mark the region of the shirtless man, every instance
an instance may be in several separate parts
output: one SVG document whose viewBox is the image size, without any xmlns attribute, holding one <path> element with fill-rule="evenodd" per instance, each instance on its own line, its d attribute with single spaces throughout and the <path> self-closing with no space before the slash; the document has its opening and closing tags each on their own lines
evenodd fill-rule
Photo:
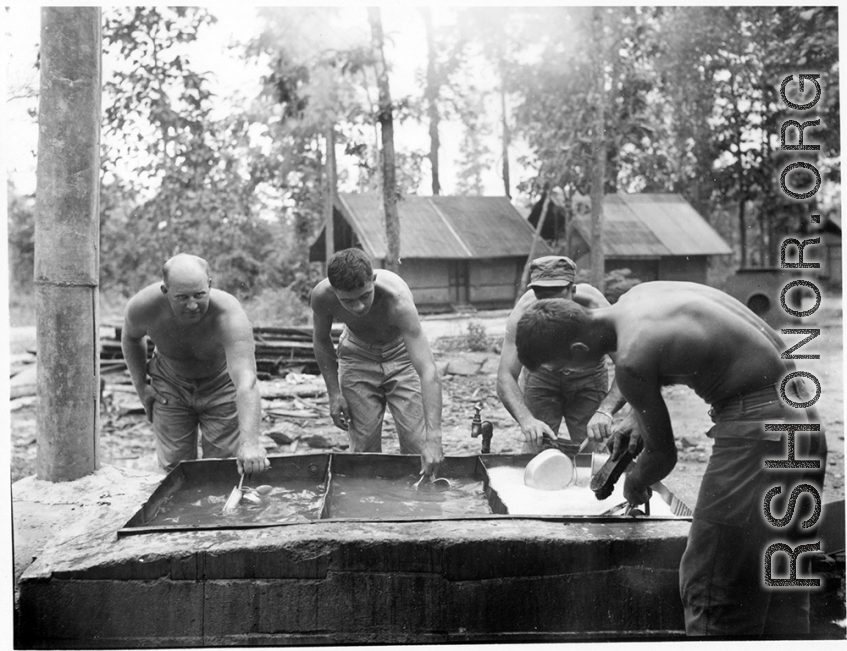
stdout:
<svg viewBox="0 0 847 651">
<path fill-rule="evenodd" d="M 192 255 L 179 253 L 163 265 L 163 282 L 149 285 L 136 294 L 127 304 L 121 340 L 123 353 L 135 388 L 155 431 L 159 463 L 166 472 L 172 470 L 181 460 L 197 459 L 197 431 L 201 432 L 203 458 L 236 457 L 239 474 L 261 473 L 271 465 L 258 441 L 261 416 L 252 327 L 237 299 L 228 293 L 212 288 L 207 261 Z M 154 355 L 147 362 L 147 336 L 155 342 Z"/>
<path fill-rule="evenodd" d="M 518 321 L 529 306 L 542 299 L 561 298 L 571 300 L 590 309 L 610 306 L 600 291 L 587 283 L 575 284 L 576 264 L 565 256 L 547 256 L 531 261 L 529 290 L 521 297 L 507 320 L 497 376 L 497 392 L 504 405 L 519 424 L 524 437 L 522 453 L 539 453 L 546 444 L 550 445 L 558 439 L 560 423 L 564 417 L 571 442 L 581 443 L 590 433 L 592 439 L 600 443 L 611 435 L 612 415 L 624 404 L 615 382 L 608 393 L 608 377 L 604 359 L 586 371 L 553 371 L 543 368 L 527 373 L 523 394 L 518 382 L 522 367 L 518 358 L 515 337 Z"/>
<path fill-rule="evenodd" d="M 796 515 L 788 528 L 779 529 L 767 522 L 763 509 L 763 497 L 775 485 L 783 489 L 770 508 L 777 518 L 785 512 L 785 499 L 799 483 L 807 483 L 822 491 L 826 461 L 826 442 L 823 432 L 796 431 L 795 459 L 820 461 L 816 469 L 764 469 L 765 459 L 786 459 L 785 431 L 766 431 L 764 423 L 821 423 L 813 409 L 795 409 L 780 398 L 780 386 L 794 365 L 780 356 L 788 348 L 774 331 L 738 301 L 713 288 L 686 282 L 651 282 L 634 287 L 612 307 L 590 310 L 561 299 L 541 301 L 530 307 L 518 323 L 516 342 L 519 358 L 527 368 L 590 368 L 606 353 L 615 361 L 617 383 L 632 411 L 644 448 L 626 476 L 623 494 L 632 505 L 646 502 L 651 485 L 669 475 L 677 460 L 672 425 L 660 389 L 668 384 L 686 384 L 711 406 L 713 451 L 701 485 L 687 546 L 680 565 L 680 586 L 688 635 L 793 636 L 809 633 L 809 593 L 803 589 L 763 587 L 764 552 L 773 541 L 787 541 L 793 550 L 799 542 L 809 542 L 814 530 L 802 530 L 799 523 L 810 517 L 808 498 L 798 500 L 798 508 L 808 510 Z M 804 387 L 794 380 L 787 384 L 786 395 L 796 404 L 810 400 Z M 624 451 L 620 441 L 615 443 L 615 455 Z M 636 436 L 631 438 L 629 448 L 635 452 Z"/>
<path fill-rule="evenodd" d="M 380 452 L 382 426 L 386 402 L 395 420 L 401 454 L 421 454 L 421 474 L 433 479 L 443 458 L 441 420 L 442 399 L 440 378 L 427 340 L 423 333 L 411 292 L 406 284 L 398 275 L 386 270 L 373 271 L 370 261 L 362 250 L 352 248 L 337 252 L 328 263 L 328 277 L 316 285 L 310 297 L 314 323 L 313 340 L 316 357 L 328 390 L 331 416 L 336 426 L 348 432 L 351 452 Z M 336 352 L 331 339 L 331 327 L 335 320 L 345 325 Z"/>
</svg>

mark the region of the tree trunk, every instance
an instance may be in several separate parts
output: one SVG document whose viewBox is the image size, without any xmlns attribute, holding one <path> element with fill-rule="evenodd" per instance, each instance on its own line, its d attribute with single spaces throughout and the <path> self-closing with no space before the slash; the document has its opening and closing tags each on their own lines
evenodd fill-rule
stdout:
<svg viewBox="0 0 847 651">
<path fill-rule="evenodd" d="M 748 258 L 746 212 L 746 185 L 742 154 L 741 116 L 737 100 L 738 96 L 735 81 L 735 74 L 731 73 L 730 82 L 733 96 L 736 100 L 733 106 L 734 134 L 734 142 L 737 151 L 736 174 L 738 185 L 738 213 L 740 236 L 740 268 L 747 267 L 749 263 Z"/>
<path fill-rule="evenodd" d="M 743 197 L 739 201 L 738 213 L 740 237 L 740 268 L 744 268 L 748 266 L 747 239 L 746 214 L 746 202 Z"/>
<path fill-rule="evenodd" d="M 41 54 L 35 260 L 37 352 L 37 478 L 49 481 L 72 481 L 95 471 L 99 466 L 99 207 L 101 87 L 101 15 L 98 7 L 50 7 L 41 9 Z"/>
<path fill-rule="evenodd" d="M 592 225 L 591 232 L 591 257 L 590 274 L 591 284 L 600 291 L 604 291 L 605 256 L 603 249 L 603 201 L 605 192 L 606 158 L 604 131 L 605 101 L 605 53 L 602 9 L 595 7 L 592 11 L 592 29 L 597 50 L 595 57 L 595 116 L 592 140 L 593 156 L 591 194 Z"/>
<path fill-rule="evenodd" d="M 526 291 L 529 280 L 531 262 L 535 257 L 538 242 L 541 237 L 541 233 L 546 221 L 546 217 L 549 210 L 552 191 L 547 187 L 538 223 L 534 232 L 528 257 L 523 270 L 520 284 L 516 298 L 516 301 L 520 299 Z"/>
<path fill-rule="evenodd" d="M 439 87 L 435 41 L 430 7 L 425 7 L 421 9 L 425 25 L 428 51 L 426 99 L 429 122 L 430 151 L 429 156 L 431 164 L 432 194 L 437 197 L 441 191 L 439 172 L 439 155 L 440 141 L 439 132 L 440 116 L 438 108 Z"/>
<path fill-rule="evenodd" d="M 383 266 L 390 271 L 399 272 L 400 258 L 400 228 L 397 204 L 394 143 L 393 132 L 393 116 L 387 68 L 384 55 L 384 41 L 379 8 L 369 6 L 368 13 L 372 36 L 372 42 L 375 54 L 377 80 L 379 92 L 379 112 L 378 119 L 381 129 L 382 151 L 381 161 L 382 173 L 382 187 L 387 245 L 387 251 Z"/>
<path fill-rule="evenodd" d="M 510 182 L 509 149 L 511 138 L 511 133 L 509 128 L 506 101 L 505 78 L 502 58 L 500 64 L 500 75 L 501 79 L 500 90 L 501 107 L 502 129 L 502 174 L 505 196 L 511 199 Z"/>
<path fill-rule="evenodd" d="M 325 237 L 325 260 L 327 265 L 334 252 L 334 219 L 333 219 L 336 190 L 335 136 L 334 125 L 330 124 L 326 131 L 326 147 L 324 203 Z"/>
</svg>

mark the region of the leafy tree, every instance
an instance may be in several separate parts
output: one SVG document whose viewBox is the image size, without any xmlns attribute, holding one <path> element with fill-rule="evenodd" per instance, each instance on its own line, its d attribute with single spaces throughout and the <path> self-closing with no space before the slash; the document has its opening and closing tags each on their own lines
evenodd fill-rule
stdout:
<svg viewBox="0 0 847 651">
<path fill-rule="evenodd" d="M 397 207 L 396 174 L 394 144 L 393 112 L 388 75 L 388 69 L 384 53 L 384 39 L 379 8 L 371 7 L 367 9 L 371 28 L 377 81 L 379 92 L 378 114 L 377 118 L 380 126 L 381 146 L 382 190 L 387 248 L 384 268 L 398 273 L 400 261 L 400 234 L 399 213 Z"/>
<path fill-rule="evenodd" d="M 123 287 L 134 287 L 159 277 L 162 262 L 178 251 L 193 251 L 209 260 L 218 286 L 246 297 L 275 272 L 264 264 L 280 237 L 270 222 L 260 218 L 261 205 L 259 187 L 264 165 L 251 147 L 248 120 L 236 114 L 221 121 L 212 120 L 208 73 L 198 73 L 181 46 L 196 40 L 203 27 L 215 20 L 204 8 L 135 7 L 110 9 L 105 13 L 104 45 L 118 63 L 112 77 L 104 86 L 104 163 L 102 244 L 104 279 Z"/>
<path fill-rule="evenodd" d="M 753 225 L 749 217 L 757 219 L 755 260 L 761 264 L 775 264 L 778 234 L 790 229 L 808 207 L 786 199 L 777 180 L 786 160 L 797 155 L 779 151 L 780 126 L 789 115 L 778 94 L 782 78 L 810 62 L 831 81 L 831 91 L 820 109 L 837 125 L 838 100 L 837 57 L 835 8 L 710 7 L 667 10 L 661 18 L 663 58 L 657 59 L 657 68 L 662 71 L 673 140 L 686 148 L 677 154 L 689 164 L 679 164 L 675 185 L 706 216 L 728 201 L 735 202 L 741 265 L 753 260 L 746 241 Z M 830 134 L 811 129 L 806 132 L 817 142 L 819 133 L 828 139 L 823 145 L 829 154 L 837 150 L 838 127 Z M 838 179 L 837 165 L 830 178 Z"/>
<path fill-rule="evenodd" d="M 460 170 L 457 181 L 457 193 L 462 195 L 480 196 L 484 194 L 482 173 L 492 165 L 492 154 L 486 142 L 491 132 L 491 127 L 484 121 L 484 96 L 478 99 L 477 105 L 470 105 L 461 113 L 464 126 L 464 133 L 460 148 L 461 156 L 459 160 Z"/>
<path fill-rule="evenodd" d="M 511 97 L 515 89 L 517 76 L 513 74 L 518 54 L 524 49 L 526 42 L 531 42 L 536 10 L 508 7 L 465 8 L 457 14 L 461 42 L 474 43 L 478 51 L 489 66 L 486 71 L 494 71 L 495 89 L 487 89 L 496 93 L 499 100 L 500 114 L 501 175 L 505 196 L 512 197 L 512 185 L 510 161 L 510 150 L 514 136 L 512 122 Z M 471 91 L 468 95 L 471 102 L 476 101 Z"/>
<path fill-rule="evenodd" d="M 7 179 L 7 217 L 9 256 L 9 277 L 11 288 L 20 293 L 29 294 L 33 288 L 35 233 L 35 204 L 34 197 L 20 195 L 16 190 L 12 181 Z"/>
<path fill-rule="evenodd" d="M 472 75 L 465 74 L 468 67 L 468 37 L 455 22 L 448 22 L 450 14 L 441 13 L 448 18 L 436 25 L 429 6 L 420 9 L 425 28 L 427 44 L 427 62 L 425 74 L 419 76 L 419 84 L 425 89 L 421 101 L 410 100 L 409 104 L 413 117 L 422 121 L 427 119 L 430 144 L 428 157 L 430 162 L 432 195 L 437 195 L 441 193 L 439 151 L 441 145 L 439 128 L 443 120 L 456 117 L 463 118 L 467 116 L 467 99 L 477 94 Z"/>
<path fill-rule="evenodd" d="M 427 43 L 427 64 L 425 98 L 429 123 L 431 178 L 432 195 L 437 196 L 441 191 L 439 168 L 439 156 L 440 140 L 439 131 L 440 115 L 438 103 L 440 84 L 438 73 L 436 41 L 432 20 L 432 16 L 430 7 L 425 7 L 420 10 L 425 24 Z"/>
</svg>

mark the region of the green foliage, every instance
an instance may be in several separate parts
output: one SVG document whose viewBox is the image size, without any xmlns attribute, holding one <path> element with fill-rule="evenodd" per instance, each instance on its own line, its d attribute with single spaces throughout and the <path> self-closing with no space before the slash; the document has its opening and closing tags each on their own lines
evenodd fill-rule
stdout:
<svg viewBox="0 0 847 651">
<path fill-rule="evenodd" d="M 641 280 L 633 276 L 631 270 L 627 268 L 613 269 L 604 274 L 604 297 L 612 304 L 616 303 L 619 298 L 626 292 L 633 287 L 641 283 Z M 576 283 L 590 283 L 590 271 L 586 269 L 581 269 L 577 272 L 576 279 Z"/>
<path fill-rule="evenodd" d="M 264 289 L 257 295 L 243 302 L 243 306 L 254 327 L 275 327 L 290 325 L 305 325 L 309 323 L 311 315 L 310 307 L 296 292 L 289 288 L 285 287 L 277 289 Z"/>
<path fill-rule="evenodd" d="M 779 174 L 788 162 L 800 158 L 817 164 L 827 180 L 840 184 L 840 164 L 833 164 L 839 144 L 839 103 L 837 7 L 715 7 L 603 8 L 603 36 L 592 41 L 588 9 L 556 8 L 506 9 L 508 22 L 525 46 L 510 49 L 497 43 L 498 27 L 483 28 L 480 35 L 504 58 L 505 80 L 517 104 L 516 129 L 528 141 L 532 153 L 522 161 L 538 168 L 538 175 L 518 187 L 537 194 L 548 184 L 561 186 L 567 196 L 590 193 L 593 146 L 592 122 L 596 103 L 596 60 L 603 62 L 606 106 L 603 136 L 606 152 L 605 191 L 679 192 L 708 220 L 721 213 L 734 213 L 741 261 L 774 265 L 780 237 L 802 224 L 822 196 L 805 203 L 790 200 L 779 187 Z M 788 110 L 778 94 L 784 77 L 804 71 L 820 72 L 823 93 L 820 103 L 806 115 Z M 807 142 L 821 143 L 821 152 L 780 152 L 780 128 L 787 118 L 805 120 L 821 117 L 821 127 L 806 129 Z M 829 196 L 827 210 L 838 210 Z M 803 182 L 803 173 L 796 173 L 794 183 Z"/>
<path fill-rule="evenodd" d="M 113 7 L 104 11 L 103 46 L 116 66 L 111 77 L 104 85 L 104 151 L 101 163 L 105 171 L 119 177 L 127 172 L 119 166 L 123 161 L 134 160 L 132 173 L 129 177 L 136 186 L 175 175 L 187 179 L 203 176 L 214 163 L 213 134 L 209 134 L 210 93 L 206 76 L 195 71 L 185 52 L 185 45 L 196 40 L 203 26 L 215 22 L 214 18 L 203 8 L 132 7 L 128 8 Z"/>
<path fill-rule="evenodd" d="M 605 97 L 606 191 L 679 192 L 735 245 L 747 234 L 746 261 L 772 265 L 781 235 L 808 221 L 810 212 L 839 214 L 838 191 L 804 202 L 790 201 L 779 188 L 779 174 L 789 159 L 812 161 L 833 188 L 840 183 L 840 147 L 837 7 L 603 7 L 603 38 L 591 38 L 590 9 L 565 7 L 472 7 L 432 16 L 430 56 L 418 74 L 420 97 L 394 97 L 391 108 L 397 120 L 439 121 L 452 116 L 465 124 L 457 189 L 462 193 L 480 193 L 482 172 L 496 163 L 485 142 L 493 133 L 522 137 L 530 152 L 524 161 L 539 170 L 518 188 L 536 194 L 547 184 L 562 186 L 567 196 L 590 193 L 596 69 L 602 63 Z M 226 119 L 213 118 L 210 72 L 188 56 L 188 48 L 216 18 L 205 7 L 147 7 L 104 8 L 103 46 L 113 69 L 104 81 L 101 205 L 101 287 L 124 295 L 159 277 L 162 261 L 179 251 L 192 251 L 210 260 L 217 285 L 248 301 L 281 286 L 304 300 L 320 274 L 308 263 L 308 247 L 323 222 L 325 137 L 328 125 L 334 125 L 340 150 L 358 161 L 357 169 L 339 169 L 340 180 L 368 191 L 380 188 L 374 55 L 364 8 L 358 25 L 337 7 L 270 7 L 259 10 L 265 29 L 244 47 L 245 56 L 267 63 L 263 94 L 247 107 L 231 107 Z M 10 280 L 24 292 L 32 283 L 34 202 L 9 190 Z M 814 110 L 798 114 L 787 109 L 778 94 L 782 78 L 803 71 L 820 72 L 823 95 Z M 396 158 L 398 196 L 418 192 L 425 162 L 423 153 L 399 145 Z M 822 126 L 806 129 L 806 143 L 821 144 L 821 151 L 779 152 L 781 126 L 785 120 L 818 118 Z M 508 111 L 503 129 L 498 111 L 483 110 L 502 88 Z M 637 280 L 606 278 L 612 287 Z"/>
<path fill-rule="evenodd" d="M 215 285 L 242 298 L 278 280 L 284 263 L 278 252 L 288 244 L 287 227 L 297 223 L 296 214 L 285 221 L 263 218 L 276 191 L 267 186 L 279 171 L 250 141 L 251 116 L 235 113 L 222 120 L 211 119 L 211 96 L 206 75 L 197 73 L 180 46 L 197 39 L 202 27 L 216 20 L 204 8 L 150 8 L 110 9 L 105 22 L 104 41 L 120 62 L 112 80 L 105 85 L 104 174 L 101 199 L 102 282 L 127 290 L 160 278 L 161 263 L 179 251 L 192 252 L 210 261 Z M 130 170 L 124 165 L 125 159 L 137 162 Z M 126 138 L 127 133 L 139 133 L 139 138 Z"/>
<path fill-rule="evenodd" d="M 11 181 L 7 181 L 7 226 L 8 230 L 9 272 L 10 289 L 12 294 L 19 293 L 29 294 L 33 288 L 35 237 L 35 204 L 34 197 L 25 197 L 17 194 Z"/>
<path fill-rule="evenodd" d="M 604 275 L 604 294 L 608 301 L 613 304 L 626 292 L 633 287 L 641 283 L 641 280 L 632 276 L 631 270 L 626 268 L 612 270 Z"/>
<path fill-rule="evenodd" d="M 485 143 L 486 138 L 491 134 L 491 130 L 482 118 L 485 114 L 484 109 L 484 101 L 482 97 L 477 104 L 462 113 L 465 129 L 461 145 L 460 170 L 457 181 L 457 194 L 462 195 L 480 196 L 484 195 L 482 179 L 482 173 L 493 164 L 492 153 Z"/>
<path fill-rule="evenodd" d="M 465 339 L 466 347 L 471 351 L 485 351 L 489 349 L 490 345 L 489 339 L 487 335 L 485 326 L 480 322 L 472 320 L 467 324 L 467 333 Z"/>
</svg>

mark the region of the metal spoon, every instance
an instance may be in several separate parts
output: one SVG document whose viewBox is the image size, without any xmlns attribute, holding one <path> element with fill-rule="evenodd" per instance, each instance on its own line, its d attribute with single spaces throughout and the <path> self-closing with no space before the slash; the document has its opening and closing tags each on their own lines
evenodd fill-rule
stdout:
<svg viewBox="0 0 847 651">
<path fill-rule="evenodd" d="M 445 490 L 451 488 L 452 484 L 449 479 L 443 477 L 431 479 L 429 484 L 439 490 Z M 426 476 L 422 476 L 414 485 L 415 490 L 419 490 L 422 483 Z"/>
<path fill-rule="evenodd" d="M 240 478 L 239 483 L 233 490 L 223 508 L 223 513 L 226 514 L 230 513 L 236 510 L 243 496 L 243 492 L 241 488 L 243 484 L 244 477 L 243 473 Z"/>
</svg>

